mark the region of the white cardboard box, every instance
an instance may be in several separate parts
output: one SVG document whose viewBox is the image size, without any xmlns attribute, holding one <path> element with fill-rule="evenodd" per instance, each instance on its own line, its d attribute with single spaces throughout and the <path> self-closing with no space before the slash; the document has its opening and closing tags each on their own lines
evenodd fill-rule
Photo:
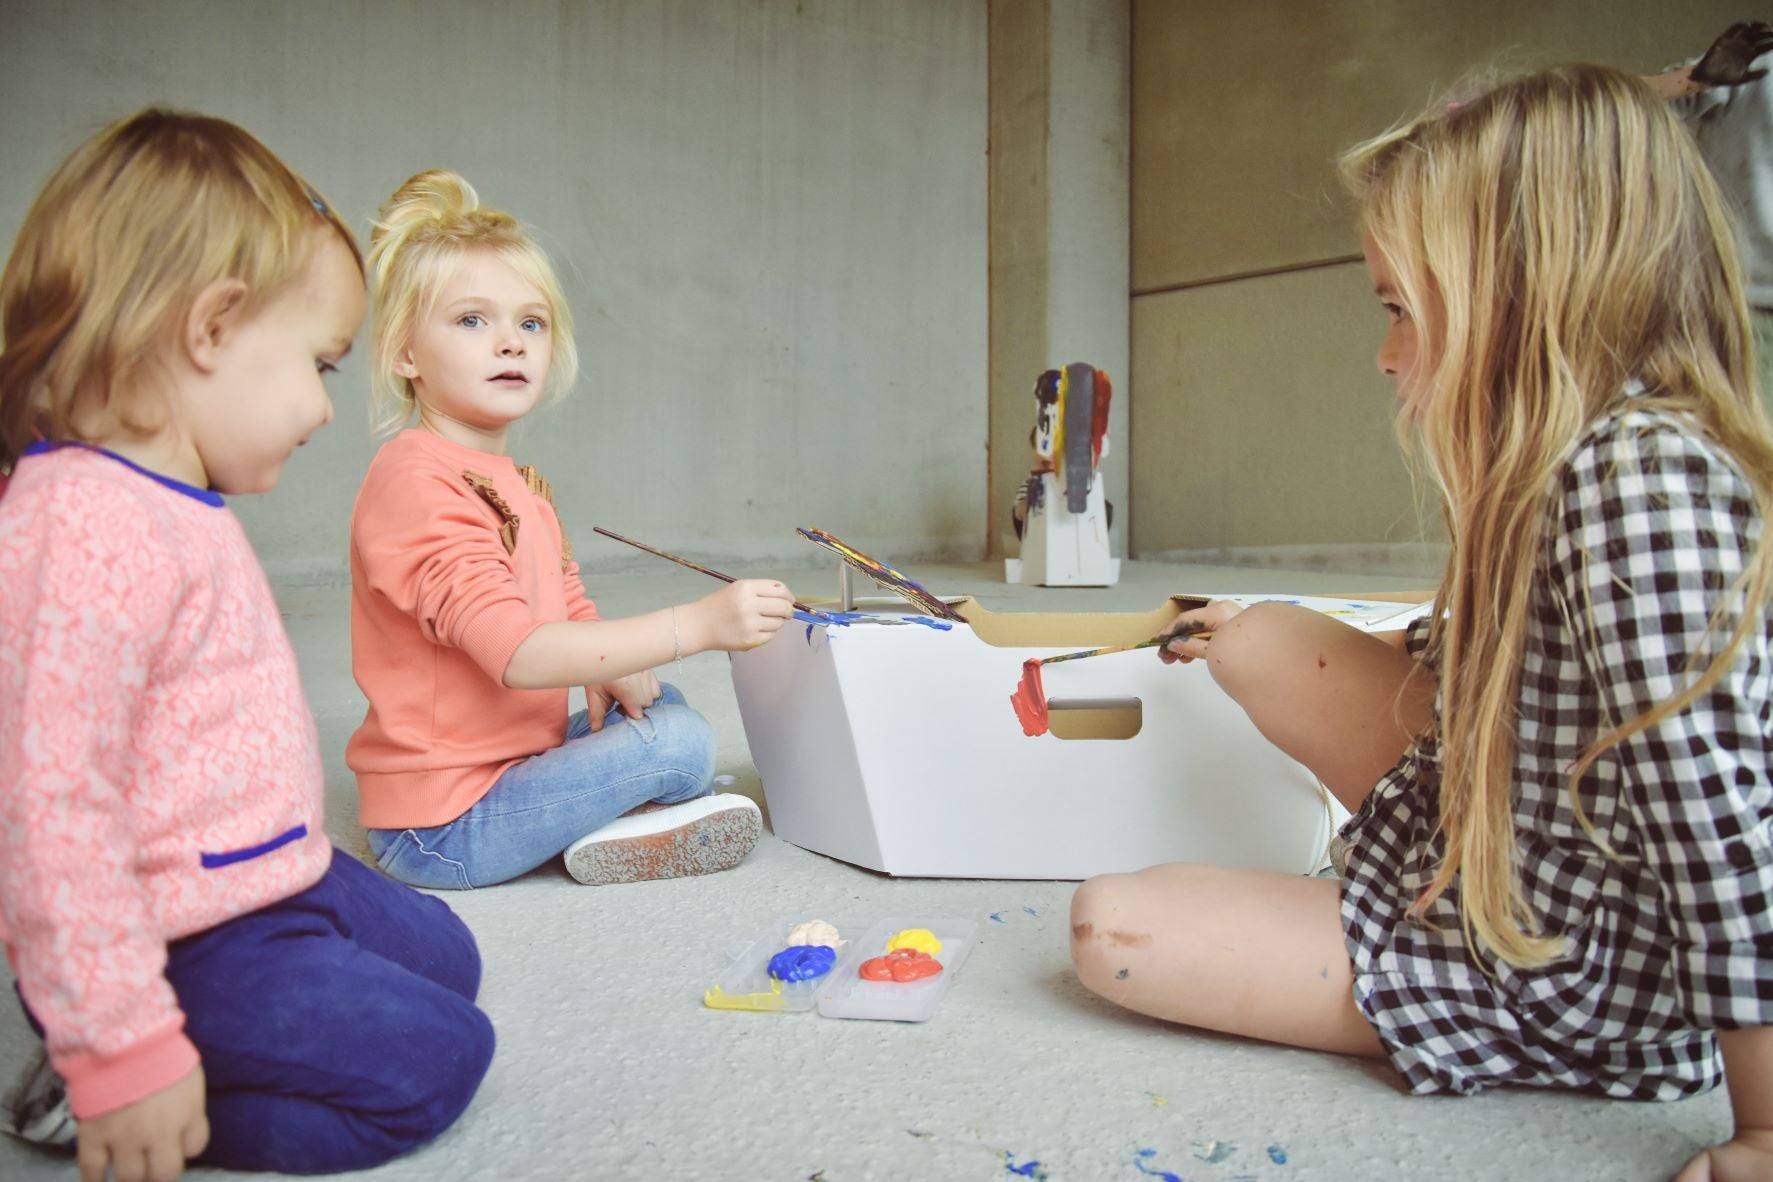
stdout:
<svg viewBox="0 0 1773 1182">
<path fill-rule="evenodd" d="M 895 876 L 1074 879 L 1183 859 L 1304 874 L 1315 869 L 1342 814 L 1306 769 L 1271 745 L 1217 686 L 1203 663 L 1166 666 L 1148 649 L 1042 667 L 1054 733 L 1026 737 L 1010 704 L 1026 658 L 1149 638 L 1184 608 L 1205 600 L 1177 597 L 1147 613 L 991 613 L 969 599 L 956 606 L 970 620 L 943 631 L 916 624 L 791 625 L 758 649 L 732 655 L 732 670 L 747 738 L 762 780 L 774 833 L 795 845 Z"/>
</svg>

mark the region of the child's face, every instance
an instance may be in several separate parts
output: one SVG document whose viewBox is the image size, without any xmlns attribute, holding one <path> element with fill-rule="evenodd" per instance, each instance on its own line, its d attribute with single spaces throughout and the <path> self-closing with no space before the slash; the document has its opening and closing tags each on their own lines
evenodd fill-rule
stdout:
<svg viewBox="0 0 1773 1182">
<path fill-rule="evenodd" d="M 396 372 L 411 380 L 419 405 L 478 431 L 497 433 L 536 407 L 545 386 L 552 355 L 550 307 L 545 295 L 495 252 L 482 249 L 466 250 L 456 271 L 440 289 L 428 315 L 415 325 L 409 342 L 397 361 Z"/>
<path fill-rule="evenodd" d="M 1377 357 L 1378 366 L 1381 372 L 1394 380 L 1400 405 L 1419 411 L 1422 392 L 1418 353 L 1417 323 L 1412 311 L 1404 305 L 1402 291 L 1371 234 L 1363 237 L 1363 251 L 1375 291 L 1387 315 L 1388 327 Z"/>
<path fill-rule="evenodd" d="M 289 455 L 332 418 L 332 405 L 322 380 L 348 351 L 365 313 L 366 295 L 362 276 L 348 249 L 331 229 L 315 230 L 318 240 L 302 276 L 241 324 L 222 353 L 216 378 L 191 395 L 185 422 L 210 488 L 229 494 L 263 492 L 273 488 Z"/>
</svg>

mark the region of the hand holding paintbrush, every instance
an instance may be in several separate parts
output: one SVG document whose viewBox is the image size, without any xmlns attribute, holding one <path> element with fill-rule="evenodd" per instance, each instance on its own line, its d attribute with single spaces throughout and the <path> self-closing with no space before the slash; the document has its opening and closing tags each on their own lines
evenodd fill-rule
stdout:
<svg viewBox="0 0 1773 1182">
<path fill-rule="evenodd" d="M 1167 645 L 1180 638 L 1192 642 L 1205 642 L 1211 639 L 1214 629 L 1222 625 L 1243 609 L 1231 601 L 1216 601 L 1201 608 L 1183 613 L 1155 637 L 1136 643 L 1104 647 L 1045 658 L 1031 658 L 1024 662 L 1022 676 L 1011 698 L 1013 708 L 1025 735 L 1032 737 L 1048 733 L 1049 712 L 1040 670 L 1043 665 L 1157 647 L 1164 663 L 1187 662 L 1202 654 L 1188 655 L 1174 652 Z"/>
</svg>

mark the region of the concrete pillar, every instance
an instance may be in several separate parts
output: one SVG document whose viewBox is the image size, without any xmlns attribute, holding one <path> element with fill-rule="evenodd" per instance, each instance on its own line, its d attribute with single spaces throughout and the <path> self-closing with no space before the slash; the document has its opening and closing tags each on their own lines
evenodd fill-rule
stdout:
<svg viewBox="0 0 1773 1182">
<path fill-rule="evenodd" d="M 1129 126 L 1130 17 L 1128 0 L 989 0 L 990 444 L 987 546 L 991 558 L 1016 553 L 1009 506 L 1031 463 L 1032 385 L 1041 371 L 1073 362 L 1089 363 L 1107 372 L 1116 390 L 1109 446 L 1101 471 L 1108 500 L 1115 505 L 1113 551 L 1123 557 L 1127 533 L 1129 325 Z"/>
</svg>

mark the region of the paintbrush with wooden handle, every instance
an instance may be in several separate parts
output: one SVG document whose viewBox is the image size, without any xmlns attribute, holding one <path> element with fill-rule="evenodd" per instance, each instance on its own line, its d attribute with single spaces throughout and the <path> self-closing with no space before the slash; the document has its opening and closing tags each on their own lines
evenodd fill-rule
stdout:
<svg viewBox="0 0 1773 1182">
<path fill-rule="evenodd" d="M 1177 638 L 1194 638 L 1210 640 L 1214 633 L 1201 629 L 1190 629 L 1186 628 L 1176 633 L 1163 634 L 1135 643 L 1110 646 L 1036 659 L 1037 663 L 1042 665 L 1162 646 Z"/>
</svg>

